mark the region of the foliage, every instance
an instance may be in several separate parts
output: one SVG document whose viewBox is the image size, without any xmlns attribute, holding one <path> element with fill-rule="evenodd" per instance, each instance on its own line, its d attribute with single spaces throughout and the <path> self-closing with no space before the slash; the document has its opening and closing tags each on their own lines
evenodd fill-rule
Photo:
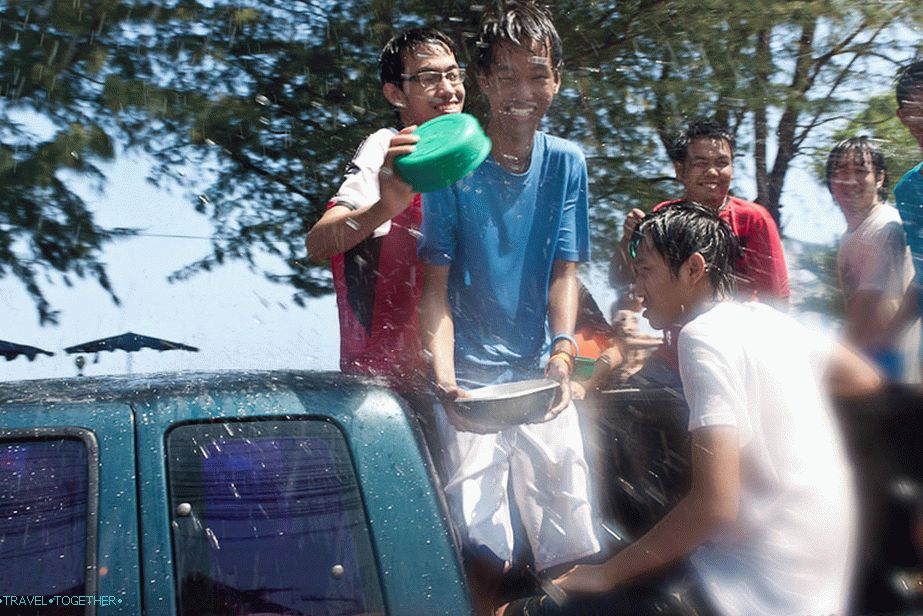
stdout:
<svg viewBox="0 0 923 616">
<path fill-rule="evenodd" d="M 833 134 L 831 144 L 853 136 L 866 135 L 874 139 L 884 154 L 889 176 L 888 187 L 892 189 L 905 171 L 915 166 L 920 161 L 920 152 L 917 144 L 895 115 L 894 92 L 889 92 L 884 94 L 872 97 L 867 102 L 864 109 L 844 127 Z M 814 163 L 814 171 L 820 181 L 824 181 L 826 161 L 829 148 L 818 150 Z"/>
<path fill-rule="evenodd" d="M 26 2 L 0 0 L 0 109 L 6 126 L 0 134 L 0 171 L 3 181 L 0 208 L 0 275 L 14 274 L 30 289 L 44 321 L 54 319 L 35 277 L 43 270 L 94 277 L 109 288 L 98 254 L 104 243 L 128 231 L 99 229 L 86 205 L 70 188 L 73 178 L 102 182 L 96 163 L 113 158 L 114 146 L 144 149 L 158 160 L 152 180 L 187 187 L 191 205 L 210 216 L 216 227 L 211 252 L 173 275 L 177 281 L 238 258 L 273 280 L 293 286 L 295 302 L 331 289 L 327 270 L 305 263 L 303 239 L 338 184 L 346 163 L 365 135 L 394 121 L 380 94 L 375 62 L 379 48 L 397 28 L 432 22 L 465 43 L 461 56 L 467 59 L 484 5 L 454 1 L 388 0 L 214 0 L 49 0 Z M 760 201 L 776 213 L 788 165 L 834 122 L 857 112 L 859 94 L 887 84 L 894 65 L 909 56 L 918 39 L 906 35 L 923 11 L 912 3 L 866 3 L 831 0 L 767 0 L 757 3 L 704 0 L 563 0 L 553 8 L 564 41 L 566 70 L 562 92 L 547 121 L 548 130 L 581 142 L 590 158 L 595 243 L 608 248 L 627 207 L 648 205 L 678 193 L 663 145 L 674 131 L 692 116 L 714 116 L 727 122 L 737 134 L 739 155 L 754 154 Z M 469 80 L 469 109 L 483 117 L 484 108 Z M 282 265 L 266 272 L 256 261 L 264 252 Z M 51 126 L 44 134 L 29 130 L 26 124 Z M 192 189 L 204 180 L 211 185 L 202 195 Z"/>
</svg>

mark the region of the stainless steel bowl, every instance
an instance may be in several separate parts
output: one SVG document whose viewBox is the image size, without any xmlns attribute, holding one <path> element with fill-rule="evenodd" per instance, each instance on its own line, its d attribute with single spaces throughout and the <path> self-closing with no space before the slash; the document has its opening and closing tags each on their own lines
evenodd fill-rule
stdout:
<svg viewBox="0 0 923 616">
<path fill-rule="evenodd" d="M 460 412 L 467 419 L 487 429 L 498 430 L 524 423 L 537 423 L 542 421 L 545 415 L 553 405 L 559 385 L 557 381 L 549 379 L 535 379 L 488 386 L 468 391 L 470 397 L 456 400 Z"/>
</svg>

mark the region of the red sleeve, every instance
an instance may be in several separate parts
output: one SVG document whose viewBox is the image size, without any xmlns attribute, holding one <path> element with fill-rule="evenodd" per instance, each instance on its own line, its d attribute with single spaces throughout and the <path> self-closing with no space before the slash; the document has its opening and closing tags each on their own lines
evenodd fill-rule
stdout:
<svg viewBox="0 0 923 616">
<path fill-rule="evenodd" d="M 790 295 L 786 263 L 780 235 L 775 222 L 764 208 L 758 206 L 749 226 L 745 248 L 747 252 L 743 259 L 747 262 L 752 289 L 760 299 L 787 299 Z"/>
</svg>

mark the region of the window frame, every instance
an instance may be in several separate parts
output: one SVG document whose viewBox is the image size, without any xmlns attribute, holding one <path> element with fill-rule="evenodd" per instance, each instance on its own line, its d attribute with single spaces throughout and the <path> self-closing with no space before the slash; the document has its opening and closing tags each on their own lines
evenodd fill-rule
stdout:
<svg viewBox="0 0 923 616">
<path fill-rule="evenodd" d="M 100 455 L 99 446 L 96 436 L 91 430 L 77 427 L 38 427 L 34 428 L 0 428 L 0 446 L 9 443 L 44 442 L 60 440 L 78 441 L 83 444 L 87 459 L 87 497 L 84 566 L 84 595 L 98 595 L 98 561 L 100 478 Z M 96 606 L 89 602 L 84 611 L 85 616 L 96 616 Z"/>
</svg>

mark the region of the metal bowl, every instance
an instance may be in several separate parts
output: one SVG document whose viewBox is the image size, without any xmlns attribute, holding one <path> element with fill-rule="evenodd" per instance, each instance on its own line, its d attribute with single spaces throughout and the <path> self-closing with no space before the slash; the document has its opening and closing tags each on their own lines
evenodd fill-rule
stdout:
<svg viewBox="0 0 923 616">
<path fill-rule="evenodd" d="M 494 385 L 468 391 L 470 397 L 456 399 L 460 413 L 467 419 L 485 428 L 498 430 L 524 423 L 537 423 L 543 421 L 545 415 L 552 408 L 560 383 L 550 379 L 535 379 Z"/>
</svg>

